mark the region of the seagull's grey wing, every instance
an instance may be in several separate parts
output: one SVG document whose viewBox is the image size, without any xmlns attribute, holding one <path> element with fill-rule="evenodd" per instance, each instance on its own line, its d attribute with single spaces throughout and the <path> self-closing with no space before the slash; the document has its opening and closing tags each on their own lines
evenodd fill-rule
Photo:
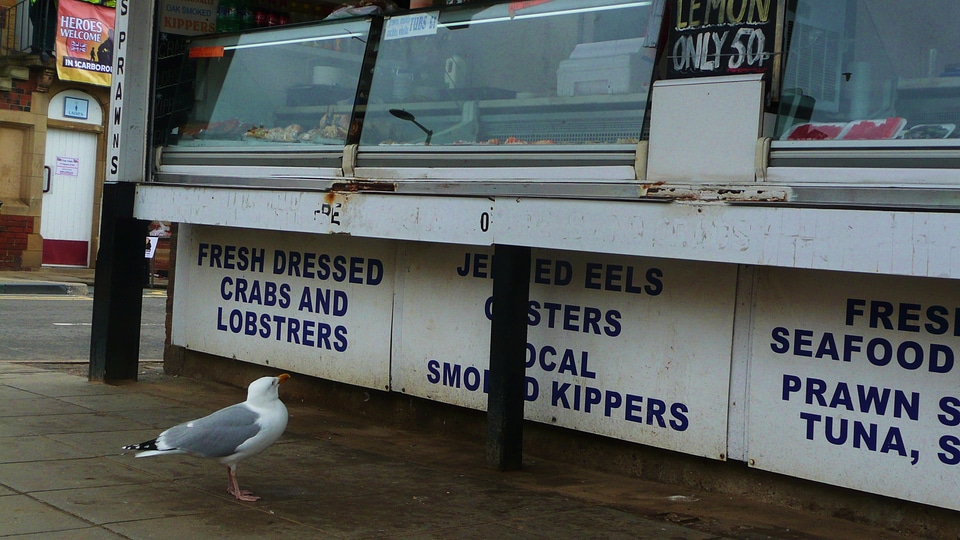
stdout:
<svg viewBox="0 0 960 540">
<path fill-rule="evenodd" d="M 202 457 L 223 457 L 235 453 L 237 447 L 258 433 L 261 429 L 257 423 L 258 415 L 242 404 L 236 404 L 199 419 L 172 427 L 161 434 L 157 441 L 160 447 L 177 448 Z"/>
</svg>

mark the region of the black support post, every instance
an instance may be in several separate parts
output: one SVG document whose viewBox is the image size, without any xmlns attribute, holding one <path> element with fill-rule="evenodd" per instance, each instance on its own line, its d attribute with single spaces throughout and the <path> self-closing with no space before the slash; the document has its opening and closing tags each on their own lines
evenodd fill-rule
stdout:
<svg viewBox="0 0 960 540">
<path fill-rule="evenodd" d="M 147 222 L 132 218 L 136 186 L 132 181 L 104 184 L 102 202 L 100 242 L 96 265 L 92 327 L 91 335 L 89 381 L 136 380 L 139 360 L 141 318 L 147 227 Z"/>
<path fill-rule="evenodd" d="M 488 388 L 488 433 L 486 449 L 487 462 L 503 471 L 518 470 L 522 465 L 523 416 L 525 387 L 525 364 L 527 333 L 527 314 L 529 298 L 530 266 L 531 249 L 527 247 L 496 245 L 493 260 L 493 299 Z"/>
</svg>

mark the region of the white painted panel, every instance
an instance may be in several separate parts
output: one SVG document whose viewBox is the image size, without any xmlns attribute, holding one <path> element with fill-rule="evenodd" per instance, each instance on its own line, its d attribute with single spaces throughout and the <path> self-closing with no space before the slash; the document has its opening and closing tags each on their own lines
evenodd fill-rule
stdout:
<svg viewBox="0 0 960 540">
<path fill-rule="evenodd" d="M 45 239 L 90 241 L 91 236 L 93 213 L 97 147 L 97 134 L 55 129 L 49 129 L 47 135 L 45 165 L 50 171 L 49 192 L 43 195 L 43 213 L 41 223 L 41 234 Z"/>
<path fill-rule="evenodd" d="M 494 238 L 500 243 L 562 249 L 757 265 L 933 277 L 960 277 L 960 249 L 952 232 L 960 229 L 960 214 L 926 212 L 846 210 L 842 209 L 769 207 L 715 203 L 688 203 L 648 204 L 629 202 L 534 199 L 499 199 L 495 201 Z"/>
<path fill-rule="evenodd" d="M 526 418 L 537 421 L 716 459 L 726 453 L 727 411 L 736 270 L 735 266 L 540 250 L 534 250 L 529 317 Z M 392 387 L 405 393 L 482 410 L 487 407 L 482 374 L 489 364 L 490 323 L 486 313 L 492 289 L 490 248 L 476 249 L 462 246 L 411 244 L 402 248 L 398 264 L 401 274 Z"/>
<path fill-rule="evenodd" d="M 477 245 L 508 244 L 566 250 L 757 265 L 931 277 L 960 277 L 960 249 L 953 231 L 960 230 L 960 214 L 949 213 L 782 207 L 683 202 L 661 203 L 597 200 L 416 196 L 357 193 L 353 194 L 139 185 L 135 216 L 144 219 L 293 231 L 348 234 L 356 236 Z M 341 203 L 336 224 L 321 209 Z"/>
<path fill-rule="evenodd" d="M 187 187 L 138 185 L 135 216 L 142 219 L 260 229 L 323 233 L 339 233 L 356 236 L 392 239 L 491 244 L 490 223 L 493 206 L 492 200 L 484 198 L 432 197 L 380 194 L 307 192 L 301 191 L 278 191 L 201 187 Z"/>
<path fill-rule="evenodd" d="M 954 188 L 960 176 L 957 169 L 914 168 L 910 169 L 887 167 L 866 168 L 858 167 L 814 167 L 771 167 L 767 169 L 767 182 L 793 185 L 804 184 L 834 187 L 845 185 L 864 186 L 893 185 L 897 187 L 908 186 L 921 186 Z M 919 142 L 936 144 L 942 142 L 949 145 L 956 145 L 953 139 L 941 141 L 915 141 Z M 858 145 L 861 143 L 868 144 L 873 141 L 858 141 Z M 874 141 L 886 145 L 890 141 Z M 774 141 L 774 145 L 783 143 Z M 809 143 L 819 144 L 813 140 Z"/>
<path fill-rule="evenodd" d="M 748 453 L 751 464 L 757 468 L 951 509 L 960 509 L 956 494 L 960 488 L 960 390 L 956 360 L 960 355 L 960 284 L 956 281 L 842 274 L 768 268 L 758 269 L 749 390 Z"/>
<path fill-rule="evenodd" d="M 707 78 L 660 81 L 654 82 L 647 170 L 647 181 L 652 182 L 752 182 L 755 177 L 755 146 L 760 134 L 763 105 L 763 82 L 760 75 L 739 75 Z"/>
<path fill-rule="evenodd" d="M 186 348 L 370 388 L 388 389 L 391 323 L 394 288 L 395 243 L 344 236 L 324 236 L 226 228 L 186 227 L 187 231 L 179 240 L 173 342 Z M 294 257 L 304 261 L 297 265 L 290 264 Z"/>
</svg>

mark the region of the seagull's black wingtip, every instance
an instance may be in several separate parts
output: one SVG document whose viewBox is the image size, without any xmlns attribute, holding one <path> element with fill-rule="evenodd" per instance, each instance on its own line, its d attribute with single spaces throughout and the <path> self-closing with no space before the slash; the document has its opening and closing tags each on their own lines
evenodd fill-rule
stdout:
<svg viewBox="0 0 960 540">
<path fill-rule="evenodd" d="M 130 451 L 139 451 L 158 450 L 156 443 L 156 439 L 146 441 L 138 444 L 134 444 L 123 446 L 121 450 Z"/>
</svg>

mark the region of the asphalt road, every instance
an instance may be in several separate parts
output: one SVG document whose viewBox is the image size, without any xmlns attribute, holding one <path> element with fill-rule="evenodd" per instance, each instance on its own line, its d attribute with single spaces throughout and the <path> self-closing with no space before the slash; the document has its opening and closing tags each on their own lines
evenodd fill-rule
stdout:
<svg viewBox="0 0 960 540">
<path fill-rule="evenodd" d="M 49 295 L 0 295 L 0 360 L 59 362 L 89 361 L 90 342 L 93 299 L 92 294 L 85 296 Z M 165 333 L 164 325 L 166 296 L 164 290 L 144 290 L 141 324 L 140 361 L 158 361 L 162 359 Z"/>
</svg>

